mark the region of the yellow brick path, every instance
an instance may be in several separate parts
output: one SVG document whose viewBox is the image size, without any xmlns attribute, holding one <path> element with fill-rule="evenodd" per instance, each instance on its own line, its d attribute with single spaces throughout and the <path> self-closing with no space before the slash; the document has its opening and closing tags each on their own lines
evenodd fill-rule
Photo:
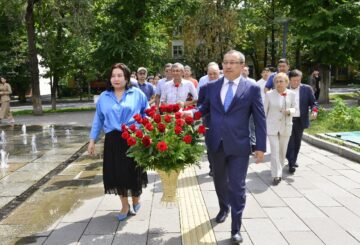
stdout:
<svg viewBox="0 0 360 245">
<path fill-rule="evenodd" d="M 180 173 L 178 184 L 178 202 L 180 213 L 180 219 L 182 238 L 182 245 L 211 244 L 216 244 L 215 235 L 212 228 L 207 210 L 196 176 L 195 167 L 189 167 Z"/>
</svg>

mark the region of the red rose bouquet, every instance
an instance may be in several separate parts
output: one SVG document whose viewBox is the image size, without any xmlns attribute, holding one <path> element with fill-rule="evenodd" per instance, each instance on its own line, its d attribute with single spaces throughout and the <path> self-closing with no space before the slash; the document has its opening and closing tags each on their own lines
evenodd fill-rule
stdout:
<svg viewBox="0 0 360 245">
<path fill-rule="evenodd" d="M 172 105 L 161 105 L 159 109 L 162 114 L 158 114 L 155 106 L 146 110 L 147 117 L 142 118 L 142 116 L 138 114 L 134 116 L 138 126 L 134 124 L 128 127 L 122 125 L 122 136 L 127 142 L 130 147 L 128 151 L 128 156 L 134 158 L 138 165 L 146 169 L 159 170 L 167 172 L 174 170 L 178 172 L 189 165 L 198 164 L 199 160 L 204 152 L 204 145 L 200 142 L 200 138 L 206 131 L 205 126 L 201 124 L 201 112 L 195 112 L 193 117 L 189 116 L 182 119 L 179 105 L 176 104 Z"/>
</svg>

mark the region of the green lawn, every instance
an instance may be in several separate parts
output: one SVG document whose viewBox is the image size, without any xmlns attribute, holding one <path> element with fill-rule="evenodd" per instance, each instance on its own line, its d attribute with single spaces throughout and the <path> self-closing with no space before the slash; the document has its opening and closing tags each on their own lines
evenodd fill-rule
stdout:
<svg viewBox="0 0 360 245">
<path fill-rule="evenodd" d="M 343 100 L 355 100 L 359 98 L 360 97 L 360 93 L 358 92 L 350 92 L 352 93 L 336 94 L 330 94 L 330 100 L 334 100 L 338 98 L 342 99 Z"/>
<path fill-rule="evenodd" d="M 59 113 L 70 112 L 87 111 L 95 111 L 95 108 L 93 107 L 80 107 L 78 108 L 62 108 L 55 110 L 49 109 L 45 109 L 44 108 L 43 113 Z M 21 110 L 19 111 L 15 111 L 11 113 L 15 116 L 20 115 L 29 115 L 33 113 L 33 110 Z"/>
</svg>

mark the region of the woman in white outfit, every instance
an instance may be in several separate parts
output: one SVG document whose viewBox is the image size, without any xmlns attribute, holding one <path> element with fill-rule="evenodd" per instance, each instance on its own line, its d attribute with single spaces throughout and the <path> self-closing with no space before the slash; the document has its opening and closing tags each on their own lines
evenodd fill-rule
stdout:
<svg viewBox="0 0 360 245">
<path fill-rule="evenodd" d="M 267 134 L 270 142 L 271 154 L 271 173 L 273 178 L 273 184 L 276 185 L 281 181 L 282 175 L 282 169 L 284 165 L 288 143 L 292 130 L 292 118 L 295 112 L 295 93 L 286 88 L 290 82 L 286 73 L 278 73 L 274 79 L 275 89 L 266 93 L 264 106 L 267 126 Z"/>
</svg>

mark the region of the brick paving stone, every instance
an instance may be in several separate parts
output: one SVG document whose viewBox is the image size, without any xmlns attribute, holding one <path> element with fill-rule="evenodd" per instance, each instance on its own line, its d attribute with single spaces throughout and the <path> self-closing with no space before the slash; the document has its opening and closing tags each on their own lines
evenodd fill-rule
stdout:
<svg viewBox="0 0 360 245">
<path fill-rule="evenodd" d="M 279 231 L 273 224 L 269 219 L 245 219 L 244 218 L 243 223 L 248 234 L 249 234 L 250 238 L 254 245 L 277 245 L 288 244 L 285 239 Z"/>
<path fill-rule="evenodd" d="M 359 244 L 359 241 L 358 241 L 352 236 L 343 229 L 337 224 L 329 218 L 327 217 L 318 217 L 314 218 L 305 218 L 303 219 L 304 221 L 309 227 L 325 244 L 330 245 L 337 245 L 341 244 L 354 245 Z"/>
<path fill-rule="evenodd" d="M 300 218 L 295 215 L 295 214 L 290 208 L 286 207 L 278 207 L 274 208 L 266 208 L 264 209 L 265 211 L 268 215 L 279 231 L 283 232 L 286 231 L 309 231 L 309 229 L 303 222 Z"/>
<path fill-rule="evenodd" d="M 294 245 L 323 245 L 324 243 L 311 231 L 285 231 L 287 232 L 282 232 L 283 235 L 289 243 L 289 244 Z"/>
</svg>

